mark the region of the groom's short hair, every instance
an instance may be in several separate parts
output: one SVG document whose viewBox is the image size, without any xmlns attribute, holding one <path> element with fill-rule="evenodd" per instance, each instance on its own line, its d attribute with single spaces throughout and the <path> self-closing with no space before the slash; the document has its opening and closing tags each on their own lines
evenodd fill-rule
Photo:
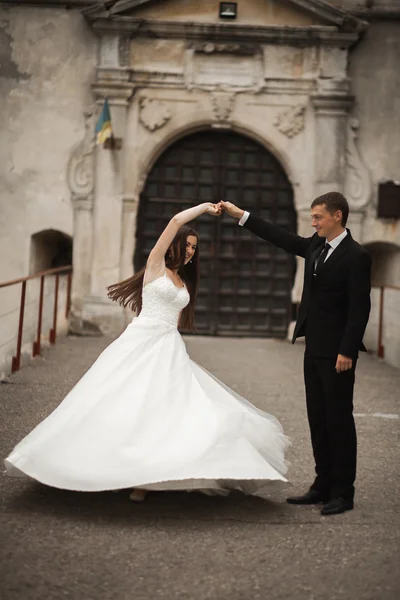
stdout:
<svg viewBox="0 0 400 600">
<path fill-rule="evenodd" d="M 349 205 L 347 200 L 341 193 L 337 192 L 329 192 L 318 197 L 312 202 L 311 207 L 319 206 L 324 205 L 329 213 L 333 215 L 336 211 L 340 210 L 342 213 L 342 219 L 341 223 L 344 228 L 346 225 L 349 213 Z"/>
</svg>

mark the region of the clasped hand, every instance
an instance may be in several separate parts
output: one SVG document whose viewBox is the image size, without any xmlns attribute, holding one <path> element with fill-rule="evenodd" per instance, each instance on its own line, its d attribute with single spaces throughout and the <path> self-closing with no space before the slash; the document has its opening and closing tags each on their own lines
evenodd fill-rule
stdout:
<svg viewBox="0 0 400 600">
<path fill-rule="evenodd" d="M 220 216 L 224 212 L 228 213 L 230 216 L 239 220 L 240 220 L 245 212 L 230 202 L 221 201 L 217 204 L 207 203 L 207 207 L 206 212 L 214 216 Z"/>
<path fill-rule="evenodd" d="M 214 216 L 220 216 L 222 213 L 222 208 L 220 205 L 220 203 L 216 204 L 210 203 L 206 203 L 206 213 L 211 215 Z"/>
</svg>

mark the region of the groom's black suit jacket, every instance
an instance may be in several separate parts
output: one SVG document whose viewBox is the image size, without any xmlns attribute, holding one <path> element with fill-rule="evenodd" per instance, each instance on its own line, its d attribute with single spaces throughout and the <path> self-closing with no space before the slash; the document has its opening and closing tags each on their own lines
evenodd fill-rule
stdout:
<svg viewBox="0 0 400 600">
<path fill-rule="evenodd" d="M 325 243 L 325 238 L 319 238 L 316 232 L 312 237 L 304 238 L 251 214 L 243 226 L 263 239 L 291 253 L 305 258 L 305 270 L 303 291 L 292 342 L 305 335 L 307 352 L 317 357 L 336 358 L 338 354 L 356 359 L 360 350 L 366 350 L 362 342 L 370 311 L 370 282 L 371 258 L 368 252 L 354 240 L 347 229 L 347 235 L 324 263 L 318 268 L 318 274 L 314 276 L 314 264 Z"/>
</svg>

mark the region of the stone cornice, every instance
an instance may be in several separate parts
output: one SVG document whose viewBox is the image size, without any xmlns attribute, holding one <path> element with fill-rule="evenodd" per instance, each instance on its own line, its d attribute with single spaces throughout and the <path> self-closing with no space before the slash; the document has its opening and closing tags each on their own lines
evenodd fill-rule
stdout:
<svg viewBox="0 0 400 600">
<path fill-rule="evenodd" d="M 97 77 L 96 82 L 92 84 L 92 88 L 95 98 L 100 101 L 107 97 L 109 100 L 110 104 L 119 105 L 127 105 L 135 90 L 134 84 L 130 81 L 131 77 L 131 70 L 126 68 L 116 67 L 111 68 L 97 67 Z"/>
<path fill-rule="evenodd" d="M 366 28 L 367 24 L 349 13 L 350 12 L 334 6 L 325 0 L 285 0 L 297 9 L 310 15 L 323 23 L 345 29 L 346 31 L 361 32 Z M 110 0 L 109 2 L 103 3 L 99 2 L 97 6 L 89 9 L 91 15 L 95 17 L 124 15 L 134 13 L 135 9 L 147 4 L 152 4 L 155 0 Z"/>
<path fill-rule="evenodd" d="M 334 24 L 341 28 L 350 29 L 354 31 L 362 31 L 367 28 L 367 23 L 363 23 L 362 21 L 351 15 L 349 11 L 346 11 L 332 5 L 322 0 L 285 0 L 288 2 L 298 8 L 302 9 L 306 12 L 313 15 L 317 19 L 325 20 L 328 24 Z"/>
<path fill-rule="evenodd" d="M 336 27 L 324 26 L 291 27 L 287 26 L 256 26 L 224 24 L 210 24 L 186 22 L 156 21 L 150 21 L 129 17 L 115 16 L 111 18 L 98 18 L 90 22 L 93 28 L 100 33 L 118 33 L 128 35 L 132 37 L 144 37 L 154 39 L 181 39 L 252 44 L 256 43 L 267 44 L 285 44 L 303 46 L 320 45 L 349 47 L 358 41 L 359 33 L 338 31 Z"/>
<path fill-rule="evenodd" d="M 311 94 L 311 101 L 317 113 L 330 115 L 334 113 L 347 114 L 353 105 L 355 97 L 349 94 L 331 93 L 317 93 L 319 92 Z"/>
<path fill-rule="evenodd" d="M 356 8 L 350 10 L 351 14 L 357 17 L 367 21 L 382 20 L 400 20 L 400 6 L 372 6 L 371 8 L 363 7 Z"/>
<path fill-rule="evenodd" d="M 82 8 L 89 7 L 93 5 L 95 0 L 21 0 L 18 2 L 15 0 L 0 0 L 0 6 L 5 5 L 11 5 L 15 6 L 17 4 L 21 7 L 25 5 L 28 6 L 36 6 L 45 8 L 55 8 L 57 7 L 69 9 L 74 8 Z"/>
</svg>

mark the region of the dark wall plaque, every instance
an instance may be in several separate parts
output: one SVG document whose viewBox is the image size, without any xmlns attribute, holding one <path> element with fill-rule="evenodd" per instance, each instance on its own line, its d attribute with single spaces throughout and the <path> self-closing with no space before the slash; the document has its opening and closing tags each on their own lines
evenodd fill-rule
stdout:
<svg viewBox="0 0 400 600">
<path fill-rule="evenodd" d="M 400 219 L 400 185 L 392 181 L 379 184 L 378 193 L 378 218 Z"/>
<path fill-rule="evenodd" d="M 237 3 L 235 2 L 220 2 L 220 12 L 219 14 L 220 18 L 229 19 L 236 19 L 237 15 Z"/>
</svg>

